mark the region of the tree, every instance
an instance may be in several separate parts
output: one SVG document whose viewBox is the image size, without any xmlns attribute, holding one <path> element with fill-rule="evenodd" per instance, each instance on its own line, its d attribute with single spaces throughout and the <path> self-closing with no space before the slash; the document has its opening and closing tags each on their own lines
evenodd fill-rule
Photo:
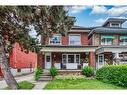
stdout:
<svg viewBox="0 0 127 95">
<path fill-rule="evenodd" d="M 65 11 L 63 6 L 0 6 L 0 53 L 2 73 L 3 73 L 5 80 L 9 87 L 13 89 L 18 89 L 19 87 L 16 81 L 10 71 L 8 64 L 6 53 L 8 53 L 8 50 L 12 48 L 13 48 L 13 44 L 17 42 L 19 43 L 22 50 L 23 51 L 27 53 L 30 51 L 37 52 L 39 52 L 40 48 L 38 44 L 38 42 L 36 38 L 32 38 L 29 34 L 30 29 L 29 26 L 32 25 L 33 25 L 37 33 L 37 37 L 39 35 L 48 36 L 52 36 L 52 34 L 56 32 L 57 33 L 65 34 L 73 25 L 75 20 L 73 17 L 68 16 L 66 11 Z"/>
</svg>

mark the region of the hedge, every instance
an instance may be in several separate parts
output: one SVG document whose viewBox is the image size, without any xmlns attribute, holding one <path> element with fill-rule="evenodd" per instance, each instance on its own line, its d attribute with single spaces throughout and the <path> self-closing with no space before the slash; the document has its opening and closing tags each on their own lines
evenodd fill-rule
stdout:
<svg viewBox="0 0 127 95">
<path fill-rule="evenodd" d="M 91 77 L 92 76 L 94 71 L 92 67 L 88 66 L 87 66 L 82 69 L 83 75 L 85 75 L 87 77 Z"/>
<path fill-rule="evenodd" d="M 96 71 L 96 79 L 100 80 L 104 82 L 110 83 L 121 86 L 126 87 L 127 87 L 127 65 L 107 65 L 109 66 L 105 66 L 101 68 Z"/>
</svg>

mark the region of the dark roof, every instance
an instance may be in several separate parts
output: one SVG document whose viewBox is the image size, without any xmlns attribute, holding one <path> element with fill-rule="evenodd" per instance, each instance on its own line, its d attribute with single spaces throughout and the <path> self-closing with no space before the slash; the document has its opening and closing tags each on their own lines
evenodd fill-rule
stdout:
<svg viewBox="0 0 127 95">
<path fill-rule="evenodd" d="M 71 30 L 91 30 L 91 28 L 80 26 L 74 25 L 76 26 L 72 26 Z"/>
<path fill-rule="evenodd" d="M 108 18 L 102 26 L 104 26 L 109 22 L 117 21 L 118 22 L 125 23 L 123 22 L 127 21 L 127 19 L 121 18 Z"/>
<path fill-rule="evenodd" d="M 127 34 L 127 28 L 125 28 L 117 27 L 119 28 L 115 27 L 116 28 L 110 27 L 96 27 L 98 28 L 94 28 L 89 34 L 90 35 L 94 33 L 109 33 L 113 34 L 114 33 L 123 34 Z"/>
</svg>

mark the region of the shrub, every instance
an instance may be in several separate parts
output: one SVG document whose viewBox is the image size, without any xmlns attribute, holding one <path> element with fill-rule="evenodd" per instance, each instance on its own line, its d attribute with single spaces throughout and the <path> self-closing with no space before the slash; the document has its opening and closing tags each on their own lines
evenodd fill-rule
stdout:
<svg viewBox="0 0 127 95">
<path fill-rule="evenodd" d="M 35 80 L 38 80 L 39 79 L 41 74 L 43 73 L 43 69 L 41 67 L 37 67 L 35 71 Z"/>
<path fill-rule="evenodd" d="M 87 66 L 85 67 L 84 67 L 82 71 L 85 76 L 88 77 L 92 76 L 94 71 L 92 67 L 88 66 Z"/>
<path fill-rule="evenodd" d="M 51 67 L 50 71 L 50 75 L 53 77 L 55 77 L 57 75 L 58 71 L 55 67 Z"/>
<path fill-rule="evenodd" d="M 108 65 L 110 66 L 105 66 L 97 70 L 96 75 L 96 79 L 100 80 L 104 82 L 111 83 L 117 85 L 124 86 L 122 87 L 127 87 L 127 65 Z"/>
</svg>

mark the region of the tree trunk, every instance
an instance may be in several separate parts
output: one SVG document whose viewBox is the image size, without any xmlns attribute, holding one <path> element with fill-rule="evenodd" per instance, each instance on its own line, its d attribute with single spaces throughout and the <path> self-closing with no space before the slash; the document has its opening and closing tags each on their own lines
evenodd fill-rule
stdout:
<svg viewBox="0 0 127 95">
<path fill-rule="evenodd" d="M 0 64 L 3 75 L 6 82 L 8 86 L 12 89 L 18 89 L 19 88 L 18 84 L 15 79 L 10 70 L 9 65 L 8 67 L 8 62 L 6 54 L 3 46 L 1 46 L 0 57 L 0 62 L 1 60 Z"/>
</svg>

